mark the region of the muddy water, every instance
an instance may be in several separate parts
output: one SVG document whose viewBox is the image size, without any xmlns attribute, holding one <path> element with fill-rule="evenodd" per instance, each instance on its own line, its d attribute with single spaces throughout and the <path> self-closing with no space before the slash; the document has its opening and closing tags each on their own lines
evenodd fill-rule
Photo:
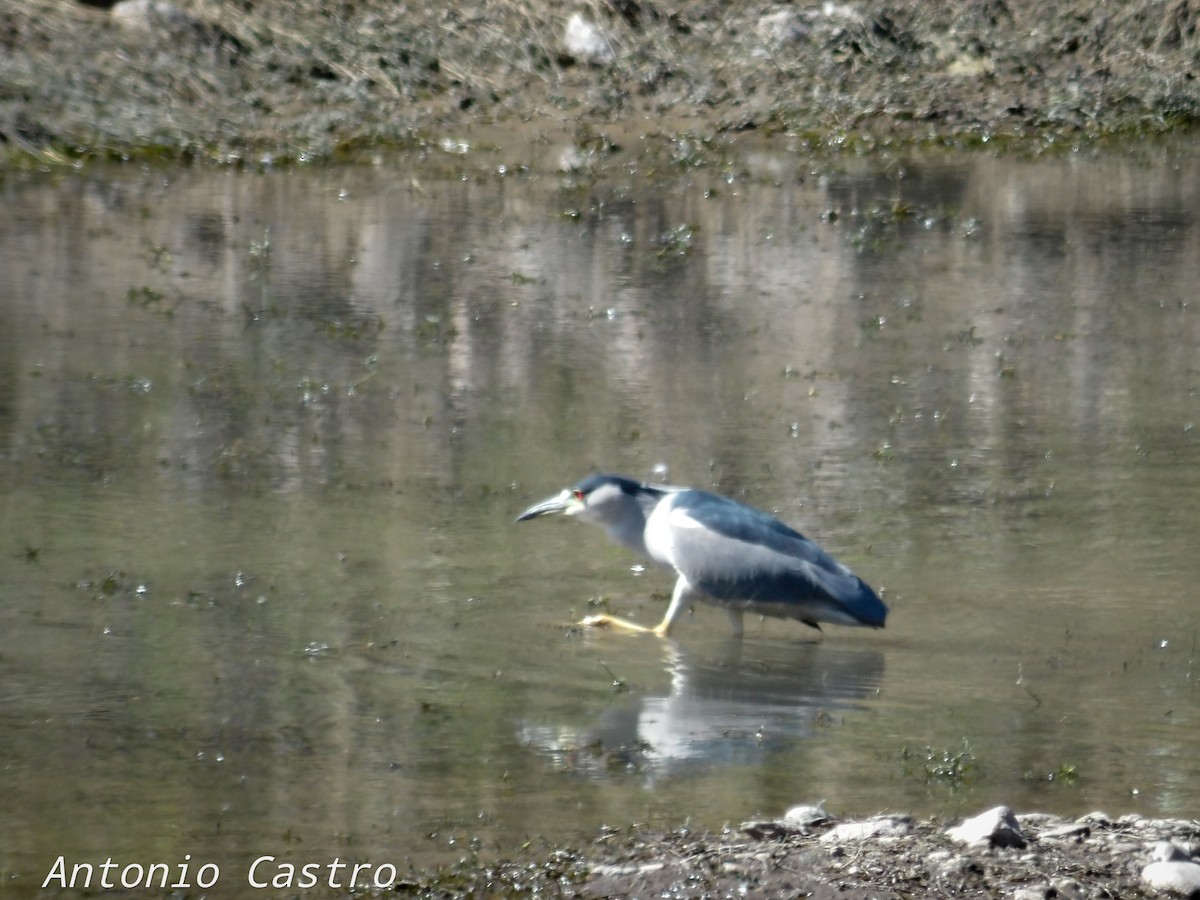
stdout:
<svg viewBox="0 0 1200 900">
<path fill-rule="evenodd" d="M 581 839 L 603 824 L 717 827 L 821 799 L 836 813 L 975 811 L 1000 801 L 1025 810 L 1200 815 L 1200 553 L 1200 321 L 1200 166 L 1192 159 L 937 160 L 812 167 L 790 157 L 752 157 L 664 184 L 622 174 L 598 183 L 502 176 L 449 179 L 398 166 L 267 174 L 122 169 L 54 180 L 8 178 L 0 227 L 0 797 L 2 891 L 33 895 L 56 861 L 128 864 L 219 867 L 221 895 L 245 892 L 250 861 L 266 854 L 298 865 L 352 859 L 378 865 Z M 518 510 L 596 468 L 716 488 L 775 512 L 817 538 L 884 593 L 893 613 L 884 632 L 829 628 L 823 642 L 797 624 L 753 622 L 737 643 L 720 613 L 699 607 L 671 643 L 568 629 L 597 603 L 652 623 L 671 585 L 581 524 L 512 521 Z"/>
</svg>

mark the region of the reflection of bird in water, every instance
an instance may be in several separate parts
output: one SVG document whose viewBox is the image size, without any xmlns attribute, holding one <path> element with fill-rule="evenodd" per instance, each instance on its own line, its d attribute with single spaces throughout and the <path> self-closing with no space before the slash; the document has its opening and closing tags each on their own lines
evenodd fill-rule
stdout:
<svg viewBox="0 0 1200 900">
<path fill-rule="evenodd" d="M 876 693 L 882 681 L 885 657 L 876 650 L 806 644 L 777 647 L 771 657 L 772 649 L 756 643 L 754 659 L 744 657 L 742 641 L 729 641 L 719 658 L 703 657 L 672 643 L 662 645 L 671 686 L 667 692 L 623 692 L 588 726 L 580 727 L 566 723 L 522 726 L 522 740 L 552 757 L 562 769 L 599 776 L 620 772 L 662 773 L 697 763 L 748 763 L 761 761 L 763 753 L 778 752 L 836 722 L 842 713 Z"/>
<path fill-rule="evenodd" d="M 652 629 L 608 615 L 588 616 L 581 625 L 608 625 L 664 637 L 692 599 L 725 608 L 736 634 L 742 634 L 742 613 L 794 619 L 818 629 L 820 622 L 883 628 L 888 610 L 872 588 L 810 540 L 768 514 L 725 497 L 699 490 L 646 485 L 620 476 L 596 474 L 521 513 L 518 522 L 557 512 L 605 527 L 611 538 L 679 574 L 670 605 L 662 622 Z"/>
</svg>

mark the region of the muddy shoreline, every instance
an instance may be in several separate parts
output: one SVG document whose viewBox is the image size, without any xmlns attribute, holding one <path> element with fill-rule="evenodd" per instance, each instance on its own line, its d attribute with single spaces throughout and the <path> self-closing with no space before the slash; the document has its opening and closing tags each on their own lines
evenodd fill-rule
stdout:
<svg viewBox="0 0 1200 900">
<path fill-rule="evenodd" d="M 658 155 L 682 166 L 720 152 L 721 144 L 749 134 L 818 155 L 926 145 L 1039 151 L 1106 141 L 1128 142 L 1193 128 L 1200 117 L 1198 2 L 1018 4 L 995 0 L 934 4 L 897 0 L 808 4 L 768 3 L 731 8 L 714 0 L 662 4 L 648 0 L 591 0 L 574 7 L 494 0 L 462 6 L 349 2 L 318 5 L 224 0 L 15 0 L 0 10 L 0 160 L 44 164 L 91 159 L 207 160 L 243 164 L 356 159 L 363 152 L 428 150 L 463 133 L 485 130 L 488 140 L 526 145 L 569 135 L 588 164 Z M 541 157 L 516 153 L 515 165 L 538 166 Z"/>
<path fill-rule="evenodd" d="M 1068 898 L 1187 896 L 1188 878 L 1200 878 L 1200 865 L 1186 859 L 1200 847 L 1200 822 L 1127 816 L 1113 819 L 1098 811 L 1073 820 L 1045 814 L 1014 815 L 1005 809 L 987 811 L 969 820 L 914 820 L 902 815 L 882 815 L 865 820 L 838 822 L 806 806 L 776 822 L 755 822 L 718 834 L 679 830 L 667 833 L 612 829 L 599 834 L 589 847 L 532 850 L 518 858 L 484 863 L 471 857 L 453 865 L 409 872 L 393 889 L 401 896 L 452 898 L 474 896 L 612 897 L 643 896 L 692 898 L 743 897 L 881 898 L 1003 896 L 1030 900 L 1055 897 Z M 1176 863 L 1155 864 L 1170 846 Z M 1182 877 L 1181 889 L 1172 889 L 1171 878 Z"/>
</svg>

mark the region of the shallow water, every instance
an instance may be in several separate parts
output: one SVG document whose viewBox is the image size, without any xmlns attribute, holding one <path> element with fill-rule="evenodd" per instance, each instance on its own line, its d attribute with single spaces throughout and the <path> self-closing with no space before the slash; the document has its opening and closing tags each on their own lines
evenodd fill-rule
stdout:
<svg viewBox="0 0 1200 900">
<path fill-rule="evenodd" d="M 263 173 L 119 169 L 57 179 L 7 178 L 0 232 L 0 470 L 4 601 L 0 602 L 0 892 L 34 895 L 56 861 L 220 866 L 220 895 L 245 891 L 248 862 L 264 854 L 303 864 L 350 858 L 378 866 L 585 839 L 603 824 L 719 827 L 819 799 L 835 814 L 973 812 L 1002 801 L 1023 810 L 1200 816 L 1200 693 L 1196 685 L 1200 496 L 1199 164 L 1191 157 L 915 160 L 812 166 L 797 158 L 748 154 L 730 165 L 659 180 L 434 176 L 418 165 Z M 651 623 L 661 616 L 671 582 L 577 522 L 512 523 L 518 511 L 596 468 L 711 487 L 772 511 L 817 539 L 883 593 L 893 612 L 884 632 L 753 622 L 736 642 L 723 615 L 701 606 L 670 642 L 567 628 L 597 603 Z"/>
</svg>

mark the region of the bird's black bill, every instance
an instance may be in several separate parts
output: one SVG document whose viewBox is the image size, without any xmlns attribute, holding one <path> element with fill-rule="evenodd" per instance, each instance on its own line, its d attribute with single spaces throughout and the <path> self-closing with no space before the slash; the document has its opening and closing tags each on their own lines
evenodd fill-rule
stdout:
<svg viewBox="0 0 1200 900">
<path fill-rule="evenodd" d="M 547 515 L 566 512 L 575 501 L 573 496 L 567 490 L 561 494 L 542 501 L 528 508 L 517 517 L 516 522 L 524 521 Z"/>
</svg>

